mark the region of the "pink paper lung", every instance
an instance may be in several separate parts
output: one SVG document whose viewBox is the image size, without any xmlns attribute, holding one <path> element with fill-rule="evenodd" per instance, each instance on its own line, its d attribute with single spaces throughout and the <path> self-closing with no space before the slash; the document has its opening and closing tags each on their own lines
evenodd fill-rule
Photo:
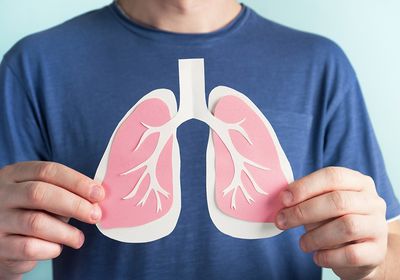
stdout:
<svg viewBox="0 0 400 280">
<path fill-rule="evenodd" d="M 103 184 L 106 190 L 106 198 L 101 204 L 103 215 L 98 227 L 103 234 L 113 239 L 125 242 L 147 242 L 159 239 L 171 233 L 177 222 L 181 210 L 180 183 L 180 158 L 176 132 L 179 125 L 193 118 L 205 122 L 211 129 L 206 153 L 207 165 L 206 179 L 207 202 L 211 219 L 220 231 L 233 237 L 250 239 L 263 238 L 275 235 L 281 232 L 272 223 L 277 212 L 282 206 L 277 195 L 293 180 L 291 168 L 271 125 L 263 114 L 252 101 L 243 94 L 231 88 L 223 86 L 215 87 L 209 94 L 208 104 L 205 103 L 204 72 L 203 59 L 185 59 L 179 61 L 180 106 L 178 113 L 174 93 L 167 89 L 156 89 L 146 95 L 133 106 L 118 124 L 110 140 L 96 172 L 95 179 Z"/>
<path fill-rule="evenodd" d="M 264 223 L 273 221 L 277 212 L 282 206 L 278 197 L 279 192 L 288 185 L 288 179 L 282 167 L 282 157 L 285 157 L 273 130 L 260 111 L 240 97 L 239 93 L 237 94 L 227 95 L 219 99 L 214 108 L 214 116 L 227 123 L 237 123 L 241 121 L 241 125 L 251 141 L 251 145 L 239 132 L 232 130 L 229 133 L 234 146 L 241 155 L 260 165 L 269 169 L 264 170 L 245 163 L 249 174 L 263 192 L 257 191 L 247 174 L 241 170 L 241 176 L 243 184 L 242 189 L 237 188 L 236 192 L 232 190 L 224 195 L 224 191 L 232 180 L 234 173 L 234 160 L 232 160 L 230 152 L 215 132 L 212 134 L 214 144 L 215 154 L 215 200 L 219 209 L 227 215 L 244 221 Z M 232 207 L 232 196 L 235 195 L 235 207 Z M 244 191 L 252 199 L 250 200 L 245 198 Z"/>
<path fill-rule="evenodd" d="M 161 218 L 169 211 L 172 205 L 174 197 L 173 188 L 172 159 L 173 133 L 163 149 L 157 162 L 156 175 L 160 184 L 168 193 L 168 197 L 159 195 L 162 207 L 161 211 L 157 211 L 157 200 L 154 192 L 150 192 L 149 196 L 144 204 L 140 205 L 140 200 L 144 197 L 149 187 L 150 179 L 149 175 L 145 176 L 136 193 L 131 199 L 124 199 L 134 188 L 144 171 L 146 167 L 143 167 L 136 171 L 123 175 L 123 173 L 131 169 L 145 161 L 154 151 L 159 139 L 158 133 L 149 136 L 139 147 L 135 152 L 135 149 L 143 133 L 148 129 L 145 125 L 152 126 L 161 126 L 171 119 L 171 114 L 168 106 L 162 99 L 156 98 L 150 98 L 139 103 L 135 109 L 127 117 L 117 129 L 114 136 L 108 155 L 108 162 L 106 172 L 103 181 L 103 185 L 106 190 L 106 199 L 100 204 L 104 214 L 100 225 L 104 229 L 141 226 Z"/>
</svg>

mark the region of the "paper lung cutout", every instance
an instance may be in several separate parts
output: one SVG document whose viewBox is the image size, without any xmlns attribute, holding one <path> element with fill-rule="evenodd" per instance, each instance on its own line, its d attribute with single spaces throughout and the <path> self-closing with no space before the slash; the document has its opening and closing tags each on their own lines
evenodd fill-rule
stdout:
<svg viewBox="0 0 400 280">
<path fill-rule="evenodd" d="M 145 242 L 158 239 L 170 233 L 175 227 L 180 211 L 180 165 L 179 150 L 175 134 L 176 130 L 170 130 L 162 137 L 157 133 L 150 133 L 152 126 L 161 126 L 170 120 L 176 113 L 176 103 L 173 92 L 163 89 L 153 91 L 141 99 L 125 116 L 118 125 L 114 132 L 94 178 L 101 181 L 106 190 L 106 198 L 101 205 L 103 213 L 100 229 L 102 233 L 116 240 L 127 242 Z"/>
<path fill-rule="evenodd" d="M 260 110 L 244 95 L 233 89 L 223 86 L 219 86 L 213 89 L 209 96 L 208 108 L 205 100 L 204 59 L 180 59 L 179 65 L 180 106 L 177 112 L 174 95 L 169 89 L 157 89 L 144 96 L 124 117 L 117 126 L 110 140 L 94 177 L 103 184 L 106 190 L 106 198 L 101 204 L 104 216 L 98 226 L 102 233 L 111 238 L 125 242 L 149 242 L 163 237 L 171 233 L 175 226 L 181 209 L 180 192 L 180 164 L 179 149 L 176 137 L 176 130 L 183 122 L 195 118 L 209 125 L 211 130 L 207 151 L 207 199 L 210 215 L 215 225 L 220 231 L 233 237 L 251 239 L 273 236 L 281 232 L 273 224 L 275 213 L 282 207 L 277 196 L 293 179 L 291 168 L 272 127 Z"/>
<path fill-rule="evenodd" d="M 222 86 L 213 89 L 209 97 L 209 105 L 216 118 L 231 126 L 228 135 L 229 139 L 222 142 L 217 130 L 211 132 L 207 149 L 207 192 L 209 212 L 214 223 L 220 231 L 235 237 L 250 239 L 261 238 L 275 235 L 280 232 L 273 223 L 277 211 L 283 207 L 278 198 L 279 192 L 287 186 L 293 179 L 290 165 L 280 145 L 277 137 L 271 125 L 258 108 L 245 96 L 236 90 Z M 226 142 L 231 142 L 231 147 L 227 148 Z"/>
</svg>

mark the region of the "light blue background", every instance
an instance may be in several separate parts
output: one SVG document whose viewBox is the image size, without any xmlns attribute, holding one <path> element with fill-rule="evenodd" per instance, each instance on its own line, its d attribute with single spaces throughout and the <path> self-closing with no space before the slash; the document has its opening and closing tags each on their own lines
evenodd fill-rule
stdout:
<svg viewBox="0 0 400 280">
<path fill-rule="evenodd" d="M 262 15 L 279 22 L 296 28 L 321 34 L 330 38 L 340 44 L 350 58 L 358 74 L 373 124 L 385 158 L 388 171 L 398 196 L 400 196 L 400 176 L 399 167 L 400 149 L 398 143 L 400 143 L 400 91 L 399 87 L 400 79 L 400 2 L 396 0 L 323 0 L 274 0 L 264 1 L 249 0 L 244 2 L 251 6 Z M 60 0 L 56 1 L 52 0 L 0 0 L 0 55 L 4 54 L 17 40 L 30 33 L 42 30 L 88 10 L 109 4 L 111 0 Z M 33 271 L 24 277 L 28 280 L 44 280 L 51 279 L 51 262 L 43 262 Z M 328 270 L 324 270 L 324 280 L 337 278 Z"/>
</svg>

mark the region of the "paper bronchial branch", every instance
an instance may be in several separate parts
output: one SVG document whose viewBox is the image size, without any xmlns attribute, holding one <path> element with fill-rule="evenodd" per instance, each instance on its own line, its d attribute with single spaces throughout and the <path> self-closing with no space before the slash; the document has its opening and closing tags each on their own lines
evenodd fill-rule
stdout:
<svg viewBox="0 0 400 280">
<path fill-rule="evenodd" d="M 143 96 L 121 119 L 113 133 L 97 169 L 95 179 L 105 186 L 106 196 L 100 205 L 104 210 L 101 222 L 97 226 L 104 235 L 116 240 L 133 243 L 154 241 L 170 234 L 176 226 L 181 210 L 180 161 L 179 146 L 176 135 L 177 129 L 181 124 L 191 119 L 200 120 L 210 127 L 206 153 L 206 177 L 205 184 L 208 210 L 214 225 L 222 232 L 233 237 L 249 239 L 265 238 L 279 233 L 273 222 L 277 213 L 283 207 L 277 195 L 294 179 L 291 167 L 272 126 L 263 113 L 246 95 L 228 86 L 216 86 L 210 92 L 206 103 L 204 59 L 179 59 L 179 109 L 176 104 L 176 95 L 169 89 L 157 88 Z"/>
<path fill-rule="evenodd" d="M 135 148 L 135 150 L 139 149 L 144 142 L 152 135 L 157 134 L 159 138 L 156 147 L 147 159 L 136 166 L 119 174 L 122 176 L 143 169 L 143 172 L 130 193 L 123 198 L 124 200 L 133 198 L 137 195 L 143 181 L 148 175 L 150 180 L 146 191 L 137 204 L 137 205 L 144 206 L 152 191 L 156 198 L 156 211 L 159 212 L 163 210 L 160 194 L 168 199 L 169 194 L 160 184 L 157 178 L 156 173 L 157 162 L 164 147 L 174 134 L 177 128 L 184 122 L 193 118 L 201 121 L 207 124 L 218 136 L 223 143 L 230 154 L 234 169 L 234 174 L 228 186 L 223 191 L 223 197 L 231 193 L 231 208 L 236 209 L 237 191 L 241 192 L 249 204 L 255 201 L 246 188 L 242 179 L 242 174 L 248 177 L 255 191 L 262 195 L 269 195 L 257 183 L 247 166 L 250 166 L 265 170 L 271 170 L 267 167 L 255 162 L 244 156 L 237 150 L 229 134 L 232 131 L 236 131 L 246 140 L 249 145 L 253 145 L 252 141 L 247 133 L 241 125 L 246 120 L 243 119 L 238 122 L 232 123 L 228 123 L 221 120 L 212 115 L 211 108 L 207 108 L 205 96 L 204 65 L 202 59 L 193 59 L 189 60 L 179 60 L 180 103 L 179 109 L 175 116 L 167 122 L 160 126 L 151 126 L 145 123 L 142 123 L 146 128 Z"/>
<path fill-rule="evenodd" d="M 172 131 L 176 130 L 167 123 L 161 126 L 156 127 L 152 127 L 143 123 L 142 123 L 147 129 L 143 134 L 134 150 L 137 150 L 147 138 L 155 133 L 159 133 L 159 138 L 156 147 L 149 157 L 144 161 L 138 165 L 131 169 L 119 175 L 126 175 L 130 173 L 138 170 L 144 167 L 144 170 L 138 181 L 135 185 L 133 189 L 127 196 L 123 197 L 123 199 L 129 199 L 133 198 L 137 194 L 138 190 L 144 179 L 147 175 L 151 178 L 147 189 L 144 195 L 137 204 L 138 205 L 144 206 L 151 192 L 154 192 L 155 197 L 157 202 L 156 207 L 157 212 L 162 211 L 162 205 L 160 197 L 160 194 L 164 195 L 167 199 L 169 197 L 169 193 L 161 186 L 158 180 L 156 175 L 156 171 L 157 163 L 161 153 L 167 142 L 172 136 L 171 130 Z"/>
</svg>

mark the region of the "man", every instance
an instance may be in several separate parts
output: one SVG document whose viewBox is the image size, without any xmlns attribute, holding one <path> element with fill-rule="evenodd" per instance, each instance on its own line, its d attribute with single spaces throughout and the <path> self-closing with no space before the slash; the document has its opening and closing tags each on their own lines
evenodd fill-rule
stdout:
<svg viewBox="0 0 400 280">
<path fill-rule="evenodd" d="M 33 268 L 38 260 L 54 258 L 54 279 L 318 279 L 321 274 L 320 267 L 330 267 L 342 279 L 395 279 L 399 276 L 400 225 L 396 219 L 400 214 L 400 207 L 391 188 L 355 75 L 345 56 L 335 44 L 321 37 L 289 29 L 264 19 L 247 7 L 232 0 L 187 1 L 183 0 L 123 0 L 99 10 L 88 13 L 49 30 L 25 38 L 12 48 L 3 59 L 0 72 L 0 147 L 0 271 L 1 279 L 17 279 Z M 183 124 L 178 131 L 181 154 L 182 209 L 178 225 L 170 235 L 160 240 L 144 244 L 125 244 L 103 237 L 93 225 L 100 220 L 102 213 L 98 204 L 106 195 L 103 188 L 92 179 L 110 136 L 121 117 L 146 93 L 156 88 L 168 88 L 178 93 L 177 59 L 199 57 L 205 60 L 207 91 L 217 85 L 227 85 L 247 94 L 269 119 L 290 162 L 296 179 L 280 196 L 285 207 L 276 216 L 276 226 L 287 231 L 273 238 L 254 240 L 235 239 L 222 234 L 212 224 L 207 211 L 205 193 L 205 150 L 209 128 L 196 120 Z"/>
</svg>

